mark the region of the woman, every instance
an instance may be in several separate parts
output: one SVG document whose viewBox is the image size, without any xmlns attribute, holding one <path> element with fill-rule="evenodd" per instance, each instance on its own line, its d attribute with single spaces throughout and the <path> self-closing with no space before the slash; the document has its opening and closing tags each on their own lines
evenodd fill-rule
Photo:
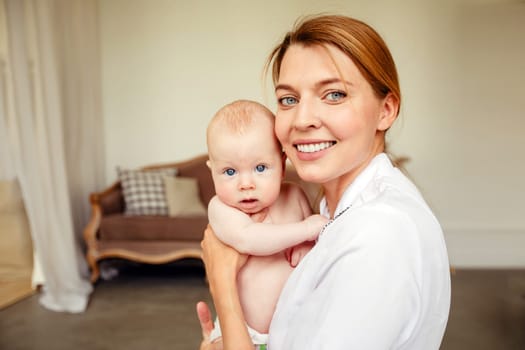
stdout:
<svg viewBox="0 0 525 350">
<path fill-rule="evenodd" d="M 302 21 L 271 54 L 270 59 L 278 104 L 275 132 L 302 180 L 321 184 L 325 195 L 321 203 L 321 213 L 331 219 L 319 237 L 315 246 L 292 273 L 282 292 L 270 326 L 268 349 L 272 350 L 319 349 L 439 349 L 448 317 L 450 301 L 450 280 L 447 253 L 440 225 L 415 187 L 390 161 L 385 153 L 385 134 L 397 118 L 401 97 L 395 64 L 386 45 L 378 34 L 365 23 L 343 16 L 319 16 Z M 202 244 L 211 293 L 223 328 L 224 349 L 254 349 L 247 335 L 243 316 L 235 286 L 237 273 L 248 258 L 219 243 L 211 230 L 207 230 Z M 201 349 L 215 348 L 205 340 L 210 328 L 208 306 L 199 302 L 197 309 L 205 337 Z"/>
</svg>

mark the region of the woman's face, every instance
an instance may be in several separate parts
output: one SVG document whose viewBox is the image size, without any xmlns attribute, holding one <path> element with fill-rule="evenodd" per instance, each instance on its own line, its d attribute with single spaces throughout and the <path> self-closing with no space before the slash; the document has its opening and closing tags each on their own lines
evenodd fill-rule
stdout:
<svg viewBox="0 0 525 350">
<path fill-rule="evenodd" d="M 278 103 L 275 129 L 287 155 L 303 180 L 323 184 L 327 198 L 331 197 L 338 201 L 344 190 L 366 166 L 374 156 L 384 150 L 384 130 L 388 129 L 397 116 L 397 105 L 391 96 L 379 99 L 351 59 L 338 49 L 332 46 L 312 46 L 292 45 L 287 51 L 282 61 L 279 78 L 275 90 Z"/>
</svg>

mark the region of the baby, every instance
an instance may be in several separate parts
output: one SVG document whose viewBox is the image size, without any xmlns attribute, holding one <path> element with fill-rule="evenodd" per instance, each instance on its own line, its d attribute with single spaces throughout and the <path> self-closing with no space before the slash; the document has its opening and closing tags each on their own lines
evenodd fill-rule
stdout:
<svg viewBox="0 0 525 350">
<path fill-rule="evenodd" d="M 293 250 L 293 256 L 287 258 L 285 253 L 287 249 L 305 242 L 315 240 L 322 228 L 328 222 L 325 217 L 313 214 L 306 195 L 298 185 L 284 182 L 285 155 L 274 133 L 274 114 L 258 102 L 240 100 L 227 105 L 220 109 L 212 119 L 207 129 L 208 163 L 213 178 L 216 194 L 209 203 L 208 214 L 210 225 L 219 239 L 237 250 L 251 256 L 240 272 L 237 281 L 241 303 L 253 342 L 263 348 L 266 343 L 268 330 L 280 292 L 293 268 L 304 254 L 310 249 L 311 245 L 304 244 Z M 220 336 L 220 328 L 217 322 L 211 337 L 212 341 Z"/>
</svg>

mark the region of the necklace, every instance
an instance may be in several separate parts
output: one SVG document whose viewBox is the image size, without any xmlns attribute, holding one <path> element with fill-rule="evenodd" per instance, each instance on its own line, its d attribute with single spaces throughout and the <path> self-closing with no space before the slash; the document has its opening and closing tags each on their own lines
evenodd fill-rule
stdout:
<svg viewBox="0 0 525 350">
<path fill-rule="evenodd" d="M 327 227 L 333 223 L 334 221 L 351 208 L 352 205 L 350 205 L 348 206 L 337 214 L 334 218 L 329 220 L 323 227 L 320 232 L 318 238 L 317 236 L 316 242 L 318 241 L 320 236 L 323 235 Z"/>
</svg>

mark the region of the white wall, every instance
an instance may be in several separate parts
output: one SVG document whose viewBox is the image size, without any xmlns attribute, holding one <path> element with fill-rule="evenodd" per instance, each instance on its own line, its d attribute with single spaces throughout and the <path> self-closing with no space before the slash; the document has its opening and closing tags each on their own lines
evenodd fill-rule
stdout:
<svg viewBox="0 0 525 350">
<path fill-rule="evenodd" d="M 356 0 L 352 1 L 283 0 L 255 1 L 99 0 L 102 46 L 104 111 L 108 183 L 115 180 L 115 166 L 136 167 L 153 163 L 181 160 L 205 152 L 205 129 L 208 121 L 220 106 L 237 98 L 250 98 L 274 106 L 269 79 L 266 89 L 261 78 L 262 68 L 269 52 L 299 15 L 323 12 L 336 12 L 360 18 L 377 28 L 389 45 L 398 65 L 404 97 L 401 118 L 390 134 L 391 148 L 395 154 L 410 156 L 408 171 L 419 186 L 444 227 L 452 264 L 459 266 L 525 267 L 525 205 L 520 201 L 525 192 L 525 138 L 521 135 L 525 129 L 525 84 L 525 2 L 517 0 L 405 1 Z"/>
<path fill-rule="evenodd" d="M 8 78 L 8 70 L 10 66 L 8 63 L 7 18 L 4 1 L 0 1 L 0 180 L 13 180 L 16 176 L 13 159 L 11 155 L 10 145 L 8 139 L 7 127 L 8 123 L 7 117 L 9 114 L 11 106 L 6 102 L 11 99 L 7 97 L 12 91 L 9 86 L 10 82 Z"/>
</svg>

